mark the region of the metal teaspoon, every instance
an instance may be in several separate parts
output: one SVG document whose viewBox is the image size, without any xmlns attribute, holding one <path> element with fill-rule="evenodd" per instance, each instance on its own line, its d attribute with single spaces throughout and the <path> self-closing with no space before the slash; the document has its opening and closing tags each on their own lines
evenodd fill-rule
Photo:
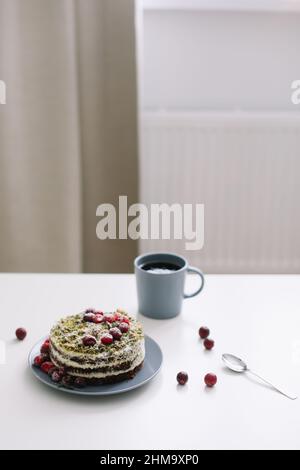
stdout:
<svg viewBox="0 0 300 470">
<path fill-rule="evenodd" d="M 247 372 L 258 378 L 264 382 L 272 387 L 280 393 L 286 397 L 292 400 L 296 400 L 298 398 L 297 396 L 288 394 L 284 392 L 273 384 L 263 378 L 250 370 L 245 362 L 239 358 L 233 355 L 229 354 L 223 354 L 222 359 L 226 366 L 233 371 L 239 373 L 243 373 Z"/>
</svg>

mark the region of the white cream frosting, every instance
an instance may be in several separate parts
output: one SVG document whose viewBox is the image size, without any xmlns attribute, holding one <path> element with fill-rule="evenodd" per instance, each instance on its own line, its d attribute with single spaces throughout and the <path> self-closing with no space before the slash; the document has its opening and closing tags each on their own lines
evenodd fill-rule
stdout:
<svg viewBox="0 0 300 470">
<path fill-rule="evenodd" d="M 134 348 L 130 348 L 130 353 L 127 354 L 121 359 L 115 357 L 110 361 L 101 361 L 100 359 L 95 362 L 95 364 L 85 363 L 79 363 L 74 361 L 70 359 L 70 356 L 73 356 L 73 352 L 71 355 L 62 354 L 52 348 L 51 353 L 51 357 L 59 363 L 63 364 L 67 367 L 71 367 L 80 369 L 84 370 L 85 369 L 97 369 L 103 367 L 113 367 L 123 363 L 132 361 L 143 351 L 144 353 L 144 340 L 141 340 L 135 344 Z M 81 354 L 83 360 L 85 358 L 84 354 Z"/>
<path fill-rule="evenodd" d="M 61 357 L 52 353 L 52 361 L 58 368 L 60 363 L 64 364 L 67 367 L 75 367 L 81 370 L 80 372 L 73 372 L 69 375 L 78 376 L 84 376 L 87 378 L 104 378 L 108 376 L 114 376 L 125 373 L 129 372 L 137 367 L 143 361 L 145 356 L 145 352 L 144 341 L 139 341 L 139 351 L 136 358 L 128 369 L 105 372 L 92 372 L 86 373 L 85 370 L 92 367 L 88 364 L 79 364 Z M 96 368 L 102 367 L 100 364 L 96 364 L 95 367 Z M 108 365 L 111 366 L 119 364 L 116 362 Z M 58 364 L 56 360 L 60 362 Z"/>
</svg>

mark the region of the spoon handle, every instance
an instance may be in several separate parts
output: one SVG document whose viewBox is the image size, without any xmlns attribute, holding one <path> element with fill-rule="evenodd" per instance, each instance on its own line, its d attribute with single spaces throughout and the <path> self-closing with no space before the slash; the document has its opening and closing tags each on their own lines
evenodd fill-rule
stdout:
<svg viewBox="0 0 300 470">
<path fill-rule="evenodd" d="M 254 376 L 258 378 L 275 389 L 276 390 L 281 394 L 288 398 L 292 400 L 296 400 L 298 397 L 294 395 L 293 396 L 288 394 L 284 392 L 276 386 L 262 377 L 256 373 L 249 369 L 247 369 L 247 373 L 248 372 Z"/>
</svg>

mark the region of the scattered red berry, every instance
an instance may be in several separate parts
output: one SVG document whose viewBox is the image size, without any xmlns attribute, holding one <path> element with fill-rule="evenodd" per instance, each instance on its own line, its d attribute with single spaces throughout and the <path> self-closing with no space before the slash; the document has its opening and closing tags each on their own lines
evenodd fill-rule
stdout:
<svg viewBox="0 0 300 470">
<path fill-rule="evenodd" d="M 98 313 L 94 315 L 93 323 L 94 322 L 96 324 L 102 323 L 103 321 L 103 316 L 102 314 L 98 314 Z"/>
<path fill-rule="evenodd" d="M 188 374 L 185 372 L 182 371 L 177 374 L 177 382 L 181 385 L 185 385 L 187 383 L 188 379 Z"/>
<path fill-rule="evenodd" d="M 93 308 L 89 308 L 85 310 L 85 313 L 88 313 L 86 314 L 90 313 L 94 313 L 95 311 L 95 309 Z"/>
<path fill-rule="evenodd" d="M 82 342 L 85 346 L 93 346 L 95 345 L 97 341 L 95 337 L 90 335 L 87 335 L 83 337 Z"/>
<path fill-rule="evenodd" d="M 122 333 L 119 328 L 115 327 L 109 330 L 109 332 L 113 337 L 116 340 L 120 340 L 122 336 Z"/>
<path fill-rule="evenodd" d="M 48 361 L 47 362 L 43 362 L 41 365 L 41 370 L 46 373 L 48 374 L 49 373 L 51 369 L 55 368 L 54 364 L 52 362 Z"/>
<path fill-rule="evenodd" d="M 17 339 L 22 341 L 26 337 L 27 333 L 26 329 L 22 328 L 18 328 L 15 333 L 17 338 Z"/>
<path fill-rule="evenodd" d="M 74 385 L 79 388 L 82 388 L 86 386 L 86 382 L 84 378 L 78 377 L 76 377 L 74 381 Z"/>
<path fill-rule="evenodd" d="M 113 323 L 114 321 L 114 315 L 110 313 L 106 313 L 105 315 L 104 313 L 103 320 L 105 322 Z"/>
<path fill-rule="evenodd" d="M 123 333 L 127 333 L 129 329 L 129 325 L 125 322 L 121 322 L 123 323 L 120 323 L 118 327 L 121 332 Z"/>
<path fill-rule="evenodd" d="M 106 345 L 109 344 L 113 343 L 114 338 L 113 337 L 111 334 L 107 333 L 108 334 L 104 334 L 101 338 L 101 343 Z"/>
<path fill-rule="evenodd" d="M 115 312 L 114 315 L 114 321 L 121 321 L 122 317 L 122 316 L 119 312 Z"/>
<path fill-rule="evenodd" d="M 46 354 L 48 353 L 50 348 L 50 344 L 49 340 L 46 340 L 42 345 L 40 349 L 41 353 Z"/>
<path fill-rule="evenodd" d="M 130 319 L 129 321 L 128 317 L 123 316 L 121 320 L 123 322 L 128 324 L 129 326 L 130 322 Z"/>
<path fill-rule="evenodd" d="M 201 327 L 199 330 L 199 335 L 201 339 L 206 339 L 210 335 L 210 331 L 209 328 L 205 327 Z"/>
<path fill-rule="evenodd" d="M 91 312 L 87 312 L 89 313 L 85 313 L 83 317 L 83 321 L 88 322 L 93 322 L 95 317 L 95 314 Z"/>
<path fill-rule="evenodd" d="M 204 345 L 207 350 L 209 350 L 213 349 L 215 343 L 214 342 L 212 339 L 207 338 L 206 340 L 205 338 Z"/>
<path fill-rule="evenodd" d="M 210 373 L 205 376 L 204 380 L 207 387 L 212 387 L 216 385 L 217 381 L 217 376 L 214 374 L 213 374 Z"/>
<path fill-rule="evenodd" d="M 94 311 L 95 315 L 102 315 L 103 317 L 104 313 L 105 312 L 98 310 L 100 311 L 95 311 L 95 313 Z"/>
<path fill-rule="evenodd" d="M 39 355 L 35 357 L 34 360 L 34 364 L 36 367 L 40 367 L 44 361 L 43 355 Z"/>
</svg>

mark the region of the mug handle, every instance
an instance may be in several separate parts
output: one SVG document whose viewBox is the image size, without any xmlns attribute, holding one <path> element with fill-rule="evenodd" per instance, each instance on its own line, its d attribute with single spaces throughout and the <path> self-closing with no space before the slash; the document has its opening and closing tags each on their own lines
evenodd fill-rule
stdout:
<svg viewBox="0 0 300 470">
<path fill-rule="evenodd" d="M 193 267 L 188 267 L 187 270 L 188 273 L 195 273 L 199 275 L 202 281 L 200 286 L 195 292 L 190 294 L 185 294 L 184 292 L 184 299 L 189 298 L 191 298 L 199 294 L 202 290 L 205 282 L 203 273 L 197 268 Z"/>
</svg>

